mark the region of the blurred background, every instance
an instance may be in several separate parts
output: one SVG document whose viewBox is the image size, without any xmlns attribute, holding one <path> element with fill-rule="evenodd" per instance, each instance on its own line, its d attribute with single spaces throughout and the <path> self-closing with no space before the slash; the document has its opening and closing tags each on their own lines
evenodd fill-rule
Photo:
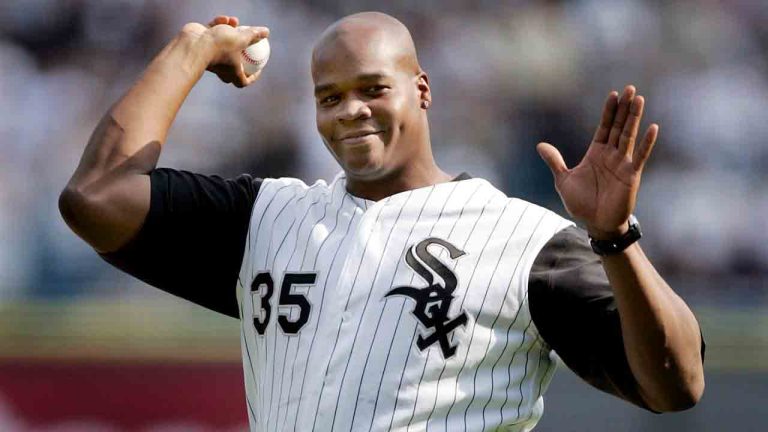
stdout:
<svg viewBox="0 0 768 432">
<path fill-rule="evenodd" d="M 557 145 L 571 165 L 579 160 L 591 137 L 607 92 L 632 82 L 647 99 L 645 128 L 651 121 L 661 123 L 661 137 L 644 176 L 637 212 L 645 233 L 642 245 L 663 275 L 697 312 L 707 343 L 707 389 L 701 404 L 686 413 L 655 416 L 598 393 L 562 367 L 547 395 L 545 414 L 537 431 L 768 431 L 763 405 L 768 398 L 768 96 L 768 2 L 752 0 L 643 1 L 393 0 L 384 4 L 370 0 L 230 0 L 224 3 L 198 0 L 3 0 L 0 4 L 0 431 L 118 431 L 245 430 L 246 422 L 237 322 L 159 292 L 109 267 L 65 226 L 57 211 L 57 199 L 99 118 L 139 75 L 147 63 L 187 21 L 206 22 L 219 12 L 239 16 L 243 24 L 270 26 L 272 55 L 259 83 L 243 91 L 225 85 L 208 73 L 193 90 L 175 123 L 159 165 L 227 176 L 243 173 L 330 180 L 338 169 L 315 130 L 309 62 L 312 43 L 326 26 L 347 13 L 375 9 L 393 14 L 411 29 L 435 98 L 429 116 L 436 159 L 446 171 L 484 177 L 509 194 L 527 199 L 564 214 L 547 169 L 533 148 L 542 139 Z"/>
</svg>

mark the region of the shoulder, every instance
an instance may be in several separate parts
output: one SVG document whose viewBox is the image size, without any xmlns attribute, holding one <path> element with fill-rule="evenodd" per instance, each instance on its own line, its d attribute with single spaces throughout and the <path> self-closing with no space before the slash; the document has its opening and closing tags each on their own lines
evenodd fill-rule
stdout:
<svg viewBox="0 0 768 432">
<path fill-rule="evenodd" d="M 295 200 L 303 198 L 313 201 L 332 195 L 335 188 L 337 188 L 337 182 L 333 180 L 330 184 L 320 178 L 310 185 L 298 178 L 286 177 L 278 178 L 267 178 L 262 181 L 257 200 L 257 205 L 266 201 L 275 199 L 286 200 Z"/>
<path fill-rule="evenodd" d="M 535 257 L 555 235 L 568 228 L 575 226 L 574 222 L 549 209 L 521 198 L 510 196 L 496 187 L 487 180 L 479 177 L 472 177 L 464 173 L 455 179 L 465 185 L 464 189 L 472 198 L 469 202 L 488 211 L 500 213 L 507 223 L 515 224 L 517 228 L 515 232 L 524 238 L 527 244 L 525 255 Z M 532 262 L 528 262 L 529 269 Z"/>
<path fill-rule="evenodd" d="M 229 208 L 234 204 L 248 207 L 255 199 L 264 180 L 247 174 L 242 174 L 233 178 L 226 178 L 216 175 L 208 175 L 167 168 L 157 168 L 150 173 L 150 178 L 152 194 L 152 206 L 156 207 L 163 203 L 173 203 L 177 206 L 186 204 L 195 206 L 208 204 L 215 205 L 222 204 L 223 209 Z"/>
<path fill-rule="evenodd" d="M 499 189 L 486 179 L 479 177 L 471 177 L 463 173 L 456 178 L 463 182 L 472 183 L 477 185 L 477 191 L 485 192 L 495 200 L 507 202 L 509 205 L 527 209 L 534 213 L 558 223 L 561 230 L 562 229 L 575 224 L 573 222 L 561 216 L 555 212 L 547 208 L 518 197 L 511 196 Z"/>
<path fill-rule="evenodd" d="M 333 203 L 334 207 L 341 206 L 344 201 L 342 198 L 346 193 L 345 189 L 335 180 L 329 184 L 324 179 L 317 180 L 311 185 L 298 178 L 286 177 L 264 179 L 262 183 L 251 213 L 251 224 L 255 224 L 259 229 L 272 229 L 273 224 L 279 221 L 288 221 L 301 217 L 305 217 L 309 212 L 320 211 Z"/>
</svg>

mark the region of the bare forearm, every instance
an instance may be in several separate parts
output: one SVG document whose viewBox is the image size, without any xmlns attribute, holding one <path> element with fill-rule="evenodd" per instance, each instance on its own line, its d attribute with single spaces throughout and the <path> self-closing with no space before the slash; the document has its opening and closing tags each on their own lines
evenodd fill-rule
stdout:
<svg viewBox="0 0 768 432">
<path fill-rule="evenodd" d="M 105 115 L 89 141 L 79 165 L 71 181 L 82 188 L 113 173 L 146 174 L 154 168 L 162 146 L 173 121 L 183 102 L 206 68 L 210 50 L 203 39 L 182 33 L 168 44 L 149 65 L 142 76 L 128 91 Z"/>
<path fill-rule="evenodd" d="M 75 172 L 60 197 L 59 206 L 63 217 L 73 230 L 98 251 L 107 252 L 120 248 L 132 238 L 142 225 L 150 206 L 150 186 L 148 173 L 155 167 L 169 129 L 181 105 L 206 68 L 209 50 L 202 38 L 182 33 L 171 41 L 149 65 L 142 76 L 105 115 L 92 135 Z"/>
<path fill-rule="evenodd" d="M 619 255 L 604 257 L 603 264 L 614 291 L 619 311 L 626 353 L 630 367 L 640 387 L 641 393 L 648 404 L 655 410 L 664 411 L 684 409 L 695 403 L 700 398 L 704 386 L 701 354 L 701 340 L 698 324 L 693 314 L 682 299 L 676 295 L 656 271 L 636 242 Z"/>
<path fill-rule="evenodd" d="M 100 252 L 111 252 L 119 249 L 138 233 L 149 211 L 151 196 L 150 173 L 156 166 L 162 147 L 175 116 L 189 93 L 206 69 L 213 70 L 221 80 L 239 87 L 250 85 L 258 79 L 258 73 L 246 77 L 241 64 L 241 51 L 250 45 L 268 36 L 269 30 L 264 27 L 238 26 L 238 18 L 220 15 L 207 25 L 192 22 L 185 25 L 181 31 L 153 60 L 140 78 L 106 114 L 95 130 L 72 177 L 60 196 L 59 207 L 64 219 L 75 232 Z"/>
</svg>

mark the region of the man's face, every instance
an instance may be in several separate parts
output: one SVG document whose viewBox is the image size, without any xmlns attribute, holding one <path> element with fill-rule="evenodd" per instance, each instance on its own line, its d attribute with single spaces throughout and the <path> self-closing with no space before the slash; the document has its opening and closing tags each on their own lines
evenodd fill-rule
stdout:
<svg viewBox="0 0 768 432">
<path fill-rule="evenodd" d="M 359 37 L 346 40 L 341 36 L 337 40 L 326 44 L 317 50 L 312 69 L 315 88 L 317 128 L 324 141 L 348 176 L 364 180 L 371 180 L 385 176 L 405 165 L 416 148 L 412 138 L 419 132 L 420 101 L 417 75 L 410 72 L 397 63 L 397 56 L 383 42 Z"/>
</svg>

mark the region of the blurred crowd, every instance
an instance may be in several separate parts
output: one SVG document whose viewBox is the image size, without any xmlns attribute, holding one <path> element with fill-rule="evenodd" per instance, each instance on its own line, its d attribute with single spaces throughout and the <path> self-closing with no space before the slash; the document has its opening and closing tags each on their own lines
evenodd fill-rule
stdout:
<svg viewBox="0 0 768 432">
<path fill-rule="evenodd" d="M 398 0 L 387 2 L 340 0 L 233 0 L 221 4 L 200 0 L 3 0 L 0 9 L 0 300 L 88 296 L 143 295 L 150 292 L 106 264 L 67 228 L 57 211 L 57 196 L 71 174 L 96 123 L 113 102 L 135 81 L 155 53 L 188 21 L 206 22 L 219 12 L 239 16 L 243 24 L 270 26 L 272 55 L 259 83 L 242 91 L 225 85 L 208 73 L 188 97 L 169 138 L 159 165 L 224 176 L 248 172 L 260 177 L 293 176 L 312 182 L 318 178 L 330 179 L 339 169 L 316 133 L 309 61 L 313 41 L 327 25 L 349 12 L 378 9 L 400 18 L 412 31 L 423 68 L 428 72 L 435 100 L 429 114 L 437 162 L 449 172 L 484 177 L 509 194 L 536 202 L 564 214 L 548 170 L 535 151 L 535 143 L 546 140 L 561 149 L 570 165 L 577 162 L 587 147 L 607 92 L 632 82 L 646 98 L 646 121 L 661 124 L 661 137 L 644 176 L 637 212 L 645 233 L 642 245 L 663 274 L 695 298 L 727 298 L 747 304 L 765 296 L 768 277 L 768 11 L 768 3 L 750 0 L 716 1 L 601 0 L 543 1 Z"/>
</svg>

